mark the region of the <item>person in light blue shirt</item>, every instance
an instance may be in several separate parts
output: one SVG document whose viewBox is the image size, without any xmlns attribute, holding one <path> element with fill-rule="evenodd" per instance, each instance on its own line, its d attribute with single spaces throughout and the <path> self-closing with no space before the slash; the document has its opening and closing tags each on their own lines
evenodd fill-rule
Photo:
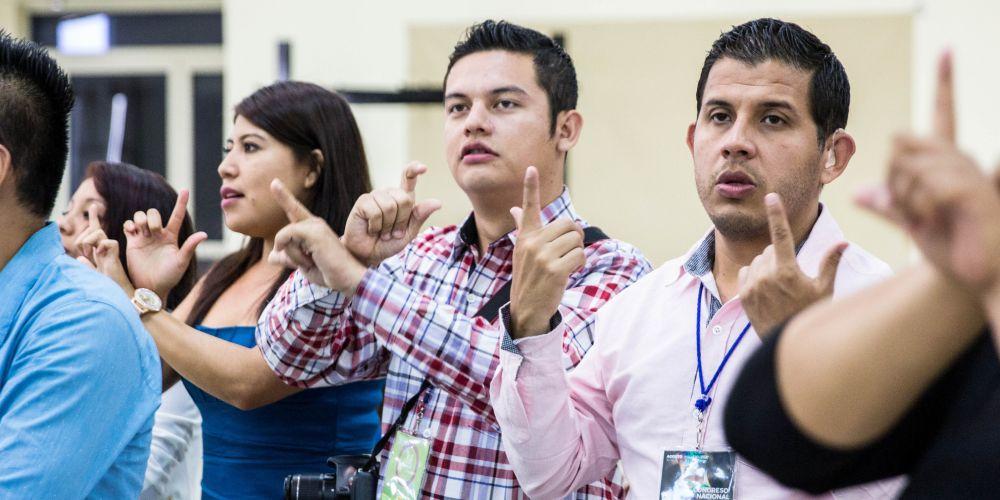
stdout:
<svg viewBox="0 0 1000 500">
<path fill-rule="evenodd" d="M 45 221 L 53 207 L 67 157 L 67 123 L 74 99 L 66 75 L 39 46 L 14 38 L 0 31 L 0 296 L 0 498 L 137 498 L 149 452 L 153 415 L 159 403 L 161 374 L 157 352 L 128 299 L 112 281 L 64 254 L 57 226 Z"/>
</svg>

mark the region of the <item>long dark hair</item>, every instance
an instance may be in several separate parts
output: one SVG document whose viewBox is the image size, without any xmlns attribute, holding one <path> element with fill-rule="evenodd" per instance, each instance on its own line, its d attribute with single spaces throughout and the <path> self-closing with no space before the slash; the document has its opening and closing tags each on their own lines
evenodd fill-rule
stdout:
<svg viewBox="0 0 1000 500">
<path fill-rule="evenodd" d="M 357 198 L 371 189 L 365 152 L 360 132 L 348 103 L 338 94 L 314 84 L 299 82 L 279 82 L 258 90 L 240 102 L 235 108 L 235 116 L 241 116 L 290 148 L 300 162 L 312 161 L 312 151 L 318 149 L 323 154 L 323 164 L 319 166 L 319 177 L 311 192 L 310 212 L 322 218 L 338 233 L 342 233 L 351 209 Z M 198 298 L 187 320 L 188 325 L 200 324 L 220 295 L 238 278 L 263 257 L 263 239 L 252 237 L 245 247 L 219 261 L 206 274 Z M 257 306 L 258 316 L 292 271 L 286 269 L 272 284 Z"/>
<path fill-rule="evenodd" d="M 85 178 L 92 178 L 96 190 L 105 201 L 106 209 L 102 222 L 102 228 L 108 237 L 118 241 L 121 262 L 126 264 L 126 239 L 123 230 L 123 223 L 132 218 L 135 212 L 152 208 L 156 208 L 165 219 L 169 217 L 177 200 L 178 194 L 161 175 L 129 164 L 99 161 L 88 164 Z M 174 309 L 192 289 L 197 278 L 196 262 L 192 260 L 180 281 L 167 296 L 165 304 L 168 309 Z M 182 244 L 193 232 L 193 225 L 189 215 L 185 215 L 178 238 L 178 243 Z"/>
</svg>

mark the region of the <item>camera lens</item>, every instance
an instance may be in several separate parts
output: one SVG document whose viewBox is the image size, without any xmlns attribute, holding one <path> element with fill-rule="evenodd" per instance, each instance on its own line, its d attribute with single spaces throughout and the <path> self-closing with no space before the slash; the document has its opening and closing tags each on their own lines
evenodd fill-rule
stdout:
<svg viewBox="0 0 1000 500">
<path fill-rule="evenodd" d="M 332 500 L 337 498 L 336 485 L 336 474 L 323 474 L 307 475 L 297 474 L 286 477 L 284 482 L 285 500 Z"/>
</svg>

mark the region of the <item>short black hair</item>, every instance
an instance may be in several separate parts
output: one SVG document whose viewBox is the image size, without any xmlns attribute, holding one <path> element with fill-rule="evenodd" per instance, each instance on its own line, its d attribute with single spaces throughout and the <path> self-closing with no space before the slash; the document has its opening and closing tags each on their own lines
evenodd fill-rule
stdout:
<svg viewBox="0 0 1000 500">
<path fill-rule="evenodd" d="M 560 112 L 575 109 L 577 105 L 578 91 L 576 72 L 571 58 L 558 43 L 551 38 L 537 31 L 505 21 L 486 20 L 468 28 L 463 39 L 457 43 L 451 55 L 445 76 L 445 84 L 452 68 L 460 59 L 468 55 L 484 51 L 499 50 L 531 55 L 533 59 L 537 82 L 547 95 L 550 111 L 550 134 L 555 134 L 556 118 Z"/>
<path fill-rule="evenodd" d="M 846 127 L 850 104 L 850 85 L 844 67 L 829 47 L 813 34 L 796 24 L 770 18 L 761 18 L 734 27 L 716 40 L 705 59 L 696 91 L 697 112 L 700 113 L 704 88 L 711 68 L 719 59 L 730 58 L 750 65 L 754 65 L 773 59 L 812 73 L 809 96 L 811 114 L 818 130 L 818 139 L 821 147 L 827 138 L 838 129 Z"/>
<path fill-rule="evenodd" d="M 17 196 L 20 202 L 32 213 L 45 218 L 52 211 L 62 178 L 68 154 L 68 133 L 69 117 L 74 101 L 74 95 L 67 76 L 43 48 L 32 42 L 15 38 L 0 29 L 0 143 L 8 149 L 11 155 Z"/>
</svg>

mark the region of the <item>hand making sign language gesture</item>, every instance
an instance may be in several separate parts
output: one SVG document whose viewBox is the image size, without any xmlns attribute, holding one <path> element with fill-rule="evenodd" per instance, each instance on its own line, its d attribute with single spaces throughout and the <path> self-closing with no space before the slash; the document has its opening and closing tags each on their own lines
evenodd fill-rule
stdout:
<svg viewBox="0 0 1000 500">
<path fill-rule="evenodd" d="M 208 237 L 203 231 L 193 234 L 186 239 L 183 245 L 178 246 L 178 238 L 185 216 L 189 192 L 181 189 L 167 226 L 163 226 L 159 212 L 154 208 L 144 212 L 136 212 L 131 220 L 126 221 L 123 228 L 126 239 L 126 259 L 128 263 L 128 273 L 126 273 L 121 260 L 118 241 L 108 238 L 91 210 L 89 227 L 76 242 L 82 254 L 78 259 L 113 279 L 130 296 L 136 288 L 148 288 L 161 297 L 166 297 L 184 275 L 198 245 Z"/>
<path fill-rule="evenodd" d="M 511 208 L 518 232 L 514 251 L 510 307 L 512 332 L 512 338 L 519 338 L 542 334 L 550 330 L 550 320 L 556 312 L 565 291 L 570 275 L 585 264 L 583 231 L 575 221 L 561 217 L 547 224 L 542 223 L 538 173 L 536 167 L 529 167 L 525 172 L 523 206 Z"/>
<path fill-rule="evenodd" d="M 100 223 L 95 203 L 88 211 L 88 226 L 74 242 L 80 254 L 77 260 L 94 269 L 110 277 L 129 293 L 128 279 L 121 264 L 119 255 L 120 251 L 118 241 L 108 238 Z"/>
<path fill-rule="evenodd" d="M 902 226 L 913 239 L 925 257 L 942 273 L 988 303 L 998 304 L 1000 300 L 1000 170 L 991 181 L 970 156 L 960 151 L 956 144 L 952 58 L 950 53 L 944 53 L 939 62 L 933 133 L 930 137 L 920 137 L 908 134 L 896 137 L 889 163 L 888 179 L 885 185 L 859 194 L 857 200 L 860 205 Z"/>
<path fill-rule="evenodd" d="M 181 190 L 166 226 L 163 225 L 161 215 L 156 208 L 136 212 L 131 220 L 125 222 L 124 231 L 126 238 L 126 256 L 128 264 L 128 270 L 133 285 L 138 288 L 146 288 L 153 291 L 160 297 L 166 297 L 183 276 L 191 260 L 194 256 L 196 247 L 208 237 L 206 232 L 197 232 L 188 237 L 182 245 L 178 245 L 178 238 L 184 221 L 189 194 L 189 190 Z"/>
<path fill-rule="evenodd" d="M 387 258 L 400 252 L 416 237 L 424 223 L 434 212 L 441 208 L 441 202 L 435 199 L 430 199 L 419 202 L 415 201 L 415 191 L 418 177 L 427 171 L 427 167 L 417 162 L 411 162 L 403 170 L 399 188 L 378 189 L 359 197 L 349 216 L 342 240 L 344 244 L 356 258 L 370 267 L 376 266 Z"/>
<path fill-rule="evenodd" d="M 312 214 L 284 185 L 280 180 L 274 179 L 271 184 L 271 192 L 280 207 L 285 211 L 290 223 L 276 234 L 274 246 L 268 258 L 269 262 L 292 268 L 297 268 L 311 283 L 327 287 L 341 292 L 349 296 L 353 295 L 367 268 L 351 254 L 325 220 Z"/>
<path fill-rule="evenodd" d="M 415 202 L 416 179 L 428 170 L 423 164 L 413 162 L 404 167 L 399 188 L 379 189 L 361 196 L 356 202 L 348 218 L 343 237 L 338 238 L 325 221 L 313 215 L 277 180 L 272 182 L 272 194 L 286 213 L 291 223 L 277 234 L 270 262 L 299 269 L 309 281 L 352 295 L 365 271 L 364 266 L 376 266 L 387 258 L 400 252 L 416 237 L 425 221 L 442 206 L 440 201 L 433 199 Z"/>
<path fill-rule="evenodd" d="M 834 245 L 826 254 L 821 263 L 819 275 L 813 279 L 802 271 L 797 262 L 794 238 L 780 196 L 776 193 L 769 193 L 765 198 L 766 207 L 772 243 L 747 266 L 739 271 L 740 295 L 742 304 L 750 321 L 758 335 L 763 336 L 787 319 L 815 302 L 832 294 L 838 266 L 847 244 L 843 242 Z"/>
<path fill-rule="evenodd" d="M 105 241 L 110 241 L 102 227 L 97 212 L 97 203 L 89 205 L 89 210 L 87 211 L 88 225 L 75 240 L 73 244 L 79 253 L 77 260 L 93 268 L 95 267 L 95 252 L 99 251 L 102 247 L 101 243 Z M 103 247 L 107 250 L 107 245 Z"/>
</svg>

